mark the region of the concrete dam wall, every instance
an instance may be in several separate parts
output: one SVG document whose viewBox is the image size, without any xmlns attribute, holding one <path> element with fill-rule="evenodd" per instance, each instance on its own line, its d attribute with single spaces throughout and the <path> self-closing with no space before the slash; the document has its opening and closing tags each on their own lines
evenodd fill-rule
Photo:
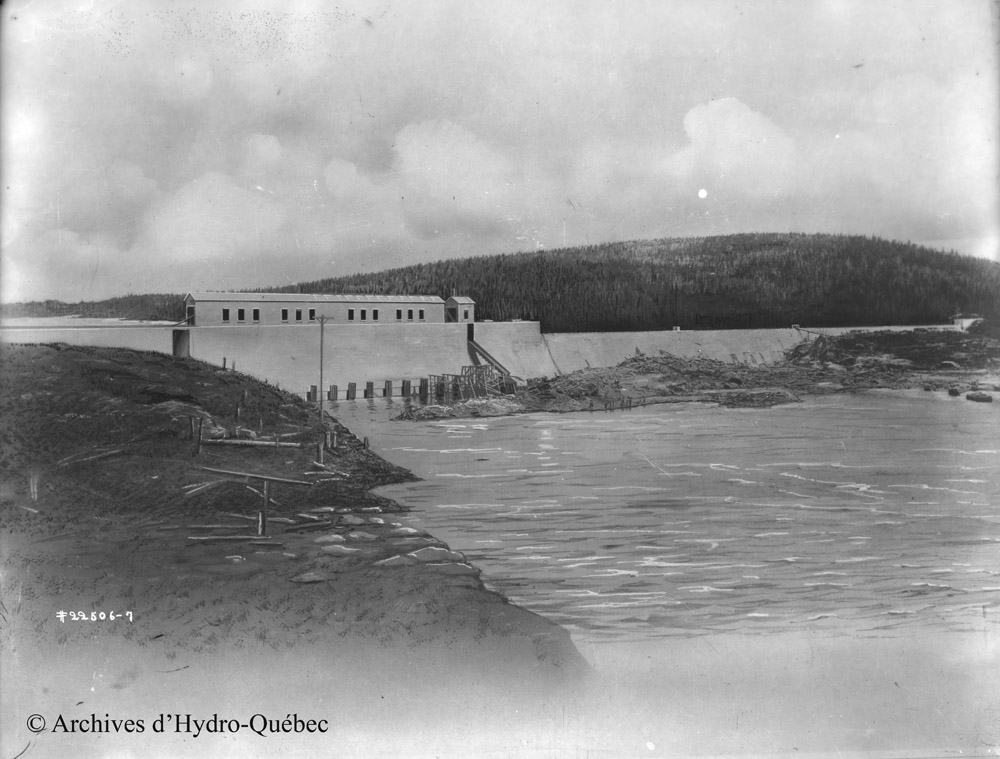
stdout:
<svg viewBox="0 0 1000 759">
<path fill-rule="evenodd" d="M 401 380 L 410 379 L 416 389 L 419 379 L 430 375 L 461 374 L 462 367 L 477 363 L 468 344 L 470 326 L 477 343 L 516 378 L 522 380 L 571 372 L 579 369 L 614 366 L 639 352 L 654 356 L 661 351 L 685 358 L 703 357 L 725 362 L 749 364 L 770 364 L 781 360 L 785 351 L 817 333 L 793 328 L 749 330 L 541 334 L 538 322 L 481 322 L 470 324 L 326 324 L 323 333 L 323 391 L 337 384 L 340 399 L 346 398 L 348 383 L 356 383 L 358 397 L 362 397 L 366 382 L 373 382 L 376 396 L 381 396 L 385 380 L 394 381 L 393 394 L 399 394 Z M 75 345 L 130 348 L 191 356 L 219 366 L 226 366 L 268 381 L 290 391 L 303 394 L 313 385 L 319 385 L 320 324 L 255 325 L 180 328 L 167 324 L 147 326 L 109 322 L 99 326 L 67 320 L 39 320 L 36 327 L 27 319 L 0 327 L 0 342 L 68 343 Z M 850 329 L 822 329 L 825 334 L 843 333 Z"/>
<path fill-rule="evenodd" d="M 408 379 L 415 380 L 433 374 L 459 374 L 462 366 L 473 364 L 468 349 L 465 324 L 430 324 L 328 325 L 323 329 L 323 389 L 336 384 L 342 399 L 349 383 L 356 383 L 361 398 L 365 382 L 375 382 L 378 395 L 385 380 L 394 380 L 394 393 L 399 393 L 399 380 Z M 226 365 L 270 382 L 292 392 L 303 393 L 319 382 L 320 350 L 320 326 L 308 325 L 195 327 L 190 330 L 190 356 L 218 365 L 226 361 Z"/>
<path fill-rule="evenodd" d="M 602 367 L 613 366 L 638 353 L 656 355 L 661 351 L 683 358 L 702 357 L 725 362 L 747 364 L 771 364 L 782 360 L 785 351 L 806 339 L 810 336 L 796 328 L 746 330 L 633 332 L 617 333 L 556 333 L 543 336 L 552 360 L 560 372 L 565 373 L 589 367 Z"/>
</svg>

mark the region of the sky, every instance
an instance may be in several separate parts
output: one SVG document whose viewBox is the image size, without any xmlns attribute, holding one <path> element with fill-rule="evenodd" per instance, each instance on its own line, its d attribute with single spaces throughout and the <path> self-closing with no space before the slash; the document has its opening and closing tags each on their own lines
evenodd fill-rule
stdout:
<svg viewBox="0 0 1000 759">
<path fill-rule="evenodd" d="M 996 0 L 432 0 L 332 2 L 328 0 L 206 0 L 196 3 L 162 0 L 12 0 L 0 5 L 0 156 L 0 301 L 83 301 L 133 293 L 268 287 L 443 259 L 639 239 L 758 232 L 844 233 L 913 241 L 997 260 L 1000 243 L 998 148 L 998 6 Z"/>
</svg>

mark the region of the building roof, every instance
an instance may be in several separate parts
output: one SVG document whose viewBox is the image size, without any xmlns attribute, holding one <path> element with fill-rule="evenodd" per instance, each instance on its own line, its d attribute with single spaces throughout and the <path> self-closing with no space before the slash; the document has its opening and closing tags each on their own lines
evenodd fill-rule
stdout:
<svg viewBox="0 0 1000 759">
<path fill-rule="evenodd" d="M 476 301 L 466 296 L 450 296 L 447 302 L 453 302 L 459 304 L 469 304 L 474 305 Z"/>
<path fill-rule="evenodd" d="M 444 304 L 443 300 L 438 296 L 418 295 L 381 295 L 359 294 L 321 294 L 299 293 L 249 293 L 227 292 L 191 292 L 184 298 L 196 301 L 257 303 L 266 302 L 315 303 L 333 302 L 350 303 L 413 303 Z"/>
</svg>

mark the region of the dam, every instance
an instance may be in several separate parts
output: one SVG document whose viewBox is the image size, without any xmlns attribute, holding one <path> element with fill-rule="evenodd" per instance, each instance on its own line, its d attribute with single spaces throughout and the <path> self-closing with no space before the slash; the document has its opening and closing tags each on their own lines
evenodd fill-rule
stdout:
<svg viewBox="0 0 1000 759">
<path fill-rule="evenodd" d="M 407 304 L 382 300 L 382 314 L 376 308 L 352 309 L 339 300 L 334 304 L 346 316 L 327 320 L 313 300 L 298 323 L 293 317 L 298 309 L 274 308 L 275 319 L 268 319 L 266 311 L 254 322 L 252 309 L 233 309 L 231 322 L 211 321 L 189 314 L 183 322 L 129 322 L 115 319 L 39 318 L 6 319 L 0 326 L 0 343 L 65 343 L 74 345 L 131 348 L 193 358 L 248 374 L 300 395 L 321 384 L 324 393 L 337 386 L 342 399 L 351 383 L 360 388 L 371 386 L 381 396 L 388 381 L 397 395 L 404 380 L 416 387 L 420 379 L 435 375 L 461 375 L 463 367 L 490 365 L 519 385 L 535 378 L 556 376 L 581 369 L 614 366 L 634 355 L 664 352 L 683 358 L 704 358 L 736 364 L 765 365 L 781 361 L 786 350 L 817 334 L 833 335 L 856 330 L 871 331 L 884 327 L 803 329 L 796 326 L 780 329 L 664 331 L 593 333 L 542 333 L 539 321 L 475 321 L 470 299 L 453 299 L 455 307 L 436 297 L 433 302 L 420 301 L 421 310 L 411 309 Z M 957 325 L 937 325 L 933 329 L 962 329 Z"/>
</svg>

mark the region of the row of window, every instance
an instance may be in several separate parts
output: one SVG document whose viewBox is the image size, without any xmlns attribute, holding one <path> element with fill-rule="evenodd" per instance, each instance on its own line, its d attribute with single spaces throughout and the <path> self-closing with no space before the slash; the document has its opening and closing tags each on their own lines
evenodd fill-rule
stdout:
<svg viewBox="0 0 1000 759">
<path fill-rule="evenodd" d="M 357 309 L 350 308 L 348 312 L 348 321 L 356 321 L 356 311 L 360 311 L 360 321 L 368 321 L 369 309 Z M 246 309 L 240 307 L 236 312 L 236 322 L 246 322 Z M 231 308 L 222 308 L 222 322 L 228 324 L 231 320 Z M 260 322 L 260 308 L 252 308 L 251 313 L 251 322 Z M 294 309 L 294 321 L 303 322 L 303 309 Z M 290 309 L 281 309 L 281 322 L 289 322 Z M 310 308 L 308 312 L 308 321 L 316 321 L 316 309 Z M 371 309 L 371 321 L 379 321 L 379 309 Z M 414 309 L 406 309 L 406 320 L 414 321 Z M 418 321 L 425 321 L 425 309 L 417 309 Z M 396 309 L 396 321 L 402 321 L 404 309 Z"/>
</svg>

